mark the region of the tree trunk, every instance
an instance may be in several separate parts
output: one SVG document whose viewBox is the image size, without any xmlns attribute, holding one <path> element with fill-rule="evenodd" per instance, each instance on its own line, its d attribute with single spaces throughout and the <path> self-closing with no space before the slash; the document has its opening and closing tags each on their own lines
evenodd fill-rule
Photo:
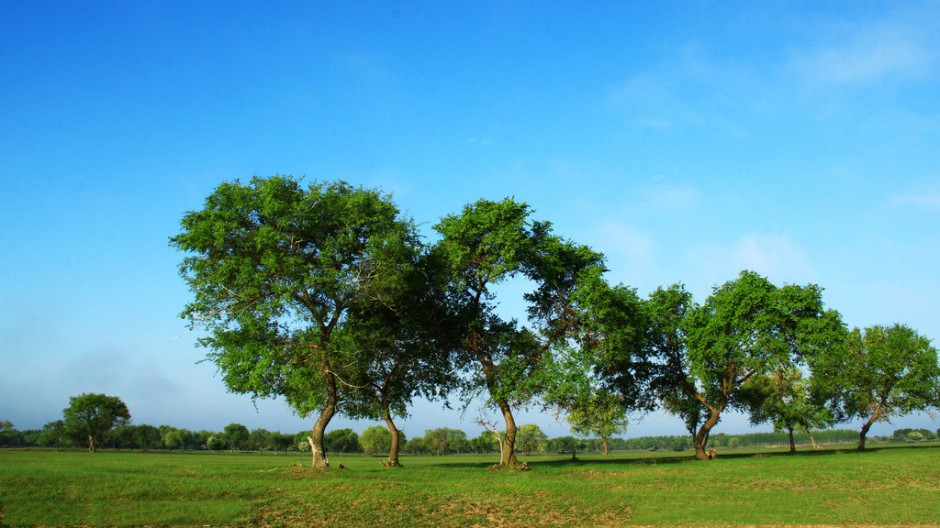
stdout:
<svg viewBox="0 0 940 528">
<path fill-rule="evenodd" d="M 705 449 L 710 431 L 718 422 L 720 415 L 720 409 L 712 409 L 709 417 L 702 425 L 696 434 L 693 438 L 693 447 L 694 445 L 696 459 L 701 460 L 711 460 Z"/>
<path fill-rule="evenodd" d="M 92 453 L 96 452 L 96 449 L 94 443 L 94 439 L 92 435 L 88 435 L 89 446 L 88 451 Z"/>
<path fill-rule="evenodd" d="M 794 431 L 792 427 L 788 427 L 787 430 L 788 430 L 789 440 L 789 452 L 791 453 L 795 453 L 796 449 L 794 437 Z"/>
<path fill-rule="evenodd" d="M 865 446 L 866 436 L 871 427 L 880 416 L 881 404 L 879 403 L 875 408 L 874 412 L 867 422 L 866 422 L 861 429 L 859 439 L 859 444 L 857 448 L 858 451 L 865 451 Z"/>
<path fill-rule="evenodd" d="M 385 407 L 384 416 L 387 427 L 391 435 L 391 440 L 389 458 L 386 464 L 387 467 L 400 467 L 399 459 L 400 437 L 400 432 L 393 421 L 388 407 Z"/>
<path fill-rule="evenodd" d="M 604 455 L 605 457 L 609 456 L 609 439 L 605 437 L 602 437 L 603 444 L 604 448 Z"/>
<path fill-rule="evenodd" d="M 326 428 L 328 424 L 336 412 L 336 406 L 334 398 L 328 398 L 328 402 L 325 406 L 320 416 L 312 428 L 312 434 L 308 439 L 312 453 L 312 469 L 323 470 L 327 468 L 329 463 L 326 457 L 325 447 L 323 439 Z"/>
<path fill-rule="evenodd" d="M 511 408 L 507 402 L 500 402 L 499 407 L 503 414 L 506 426 L 506 430 L 501 447 L 501 452 L 500 467 L 516 467 L 519 463 L 514 452 L 514 445 L 516 437 L 517 427 L 513 417 Z"/>
</svg>

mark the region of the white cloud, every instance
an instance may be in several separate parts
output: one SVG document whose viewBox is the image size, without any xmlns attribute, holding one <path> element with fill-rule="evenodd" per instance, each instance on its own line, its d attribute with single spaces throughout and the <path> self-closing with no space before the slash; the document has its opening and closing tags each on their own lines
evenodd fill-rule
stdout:
<svg viewBox="0 0 940 528">
<path fill-rule="evenodd" d="M 930 74 L 938 59 L 936 16 L 929 13 L 892 13 L 876 22 L 865 24 L 853 24 L 840 28 L 838 24 L 832 24 L 829 42 L 796 53 L 790 62 L 789 69 L 809 85 L 819 86 L 868 84 L 886 81 L 909 81 L 921 78 Z"/>
<path fill-rule="evenodd" d="M 644 202 L 656 208 L 669 212 L 677 212 L 687 210 L 696 206 L 703 201 L 703 194 L 699 189 L 687 184 L 669 185 L 671 184 L 659 184 L 646 187 L 643 191 Z"/>
<path fill-rule="evenodd" d="M 917 193 L 916 192 L 896 195 L 891 198 L 890 203 L 893 206 L 905 207 L 912 206 L 916 207 L 940 210 L 940 190 L 935 189 L 931 189 L 923 192 Z"/>
<path fill-rule="evenodd" d="M 633 263 L 645 264 L 652 261 L 654 252 L 654 244 L 652 236 L 648 233 L 629 225 L 624 224 L 618 221 L 612 221 L 595 228 L 593 239 L 595 247 L 603 248 L 605 253 L 616 256 Z"/>
<path fill-rule="evenodd" d="M 652 234 L 617 220 L 612 220 L 593 227 L 583 235 L 578 237 L 594 249 L 604 253 L 607 260 L 607 266 L 611 271 L 610 281 L 615 282 L 628 282 L 635 285 L 638 277 L 644 276 L 653 268 L 655 261 L 656 246 Z"/>
<path fill-rule="evenodd" d="M 808 252 L 787 235 L 773 234 L 748 234 L 730 245 L 722 244 L 700 245 L 690 250 L 687 257 L 690 262 L 690 268 L 700 270 L 700 279 L 697 285 L 704 293 L 706 288 L 732 280 L 743 270 L 751 270 L 766 276 L 777 284 L 812 282 L 815 274 Z"/>
</svg>

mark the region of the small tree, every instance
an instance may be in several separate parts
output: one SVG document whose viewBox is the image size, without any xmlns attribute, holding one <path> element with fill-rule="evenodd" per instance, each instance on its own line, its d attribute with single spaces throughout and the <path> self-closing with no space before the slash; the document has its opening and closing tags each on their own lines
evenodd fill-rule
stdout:
<svg viewBox="0 0 940 528">
<path fill-rule="evenodd" d="M 547 436 L 537 424 L 526 424 L 518 427 L 516 443 L 521 451 L 528 455 L 533 451 L 538 451 L 543 449 L 544 445 L 547 440 Z"/>
<path fill-rule="evenodd" d="M 130 420 L 130 414 L 124 402 L 119 397 L 88 393 L 70 398 L 70 405 L 64 411 L 64 427 L 67 434 L 77 439 L 87 439 L 90 453 L 96 451 L 95 440 L 101 438 L 115 427 L 127 424 Z"/>
<path fill-rule="evenodd" d="M 753 425 L 771 422 L 777 432 L 787 432 L 790 452 L 796 452 L 794 432 L 798 430 L 808 432 L 812 429 L 826 428 L 832 424 L 831 412 L 813 398 L 810 389 L 811 382 L 804 377 L 800 369 L 791 367 L 768 374 L 755 375 L 743 385 L 739 397 L 750 411 L 750 420 Z"/>
<path fill-rule="evenodd" d="M 356 432 L 348 428 L 331 431 L 324 436 L 324 441 L 325 447 L 329 452 L 340 453 L 351 453 L 358 452 L 362 450 L 360 445 L 359 436 Z"/>
<path fill-rule="evenodd" d="M 567 421 L 571 426 L 572 432 L 584 438 L 595 436 L 602 440 L 604 455 L 608 457 L 610 450 L 610 438 L 614 435 L 625 432 L 628 424 L 628 419 L 624 407 L 615 394 L 605 390 L 598 390 L 583 399 L 576 400 L 568 411 Z"/>
<path fill-rule="evenodd" d="M 819 390 L 828 397 L 830 408 L 839 421 L 860 418 L 866 420 L 860 431 L 858 449 L 864 450 L 867 433 L 874 423 L 920 410 L 925 410 L 940 405 L 940 369 L 937 352 L 928 339 L 907 326 L 896 324 L 892 326 L 874 326 L 864 330 L 854 329 L 849 339 L 848 345 L 816 359 L 815 370 L 819 378 Z"/>
<path fill-rule="evenodd" d="M 391 446 L 392 436 L 390 432 L 387 428 L 380 426 L 368 426 L 359 437 L 359 442 L 365 453 L 371 456 L 375 456 L 384 453 L 388 453 Z"/>
<path fill-rule="evenodd" d="M 247 427 L 241 424 L 235 423 L 231 423 L 224 428 L 223 432 L 225 445 L 231 450 L 241 450 L 247 447 L 249 439 L 250 433 Z"/>
<path fill-rule="evenodd" d="M 6 447 L 18 445 L 20 437 L 12 422 L 4 420 L 0 422 L 0 446 Z"/>
</svg>

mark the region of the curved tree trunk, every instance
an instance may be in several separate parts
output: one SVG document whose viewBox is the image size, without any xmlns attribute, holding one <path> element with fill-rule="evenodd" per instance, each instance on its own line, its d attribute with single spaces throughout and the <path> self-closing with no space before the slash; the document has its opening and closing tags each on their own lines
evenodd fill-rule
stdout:
<svg viewBox="0 0 940 528">
<path fill-rule="evenodd" d="M 711 459 L 705 449 L 710 431 L 717 423 L 719 419 L 721 410 L 720 409 L 712 409 L 709 417 L 701 426 L 693 438 L 693 444 L 695 451 L 695 457 L 699 460 L 709 460 Z"/>
<path fill-rule="evenodd" d="M 329 462 L 326 456 L 325 445 L 323 440 L 326 428 L 332 418 L 336 414 L 337 408 L 337 401 L 335 383 L 335 379 L 331 384 L 328 378 L 327 388 L 328 392 L 327 401 L 319 417 L 312 428 L 312 435 L 307 439 L 311 447 L 312 457 L 312 469 L 323 470 L 329 466 Z"/>
<path fill-rule="evenodd" d="M 384 411 L 384 418 L 388 429 L 391 434 L 391 443 L 390 447 L 389 458 L 385 465 L 388 467 L 400 467 L 399 459 L 400 439 L 400 433 L 392 419 L 391 414 L 387 406 Z"/>
<path fill-rule="evenodd" d="M 877 420 L 880 417 L 881 405 L 880 403 L 875 406 L 873 414 L 861 429 L 859 439 L 859 444 L 857 448 L 858 451 L 864 451 L 865 447 L 865 443 L 867 434 L 872 426 Z"/>
<path fill-rule="evenodd" d="M 501 457 L 499 465 L 502 467 L 514 467 L 520 465 L 514 453 L 514 445 L 517 431 L 517 427 L 513 416 L 511 408 L 507 402 L 500 402 L 499 407 L 503 414 L 506 426 L 506 430 L 501 447 Z"/>
</svg>

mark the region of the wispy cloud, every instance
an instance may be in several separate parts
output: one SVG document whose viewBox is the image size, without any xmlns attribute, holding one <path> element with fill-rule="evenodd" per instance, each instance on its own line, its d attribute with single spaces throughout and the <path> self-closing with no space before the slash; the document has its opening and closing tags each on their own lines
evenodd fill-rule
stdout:
<svg viewBox="0 0 940 528">
<path fill-rule="evenodd" d="M 934 188 L 928 189 L 921 192 L 912 192 L 893 196 L 890 200 L 891 205 L 897 207 L 913 207 L 940 210 L 940 189 Z"/>
<path fill-rule="evenodd" d="M 611 86 L 607 93 L 608 106 L 615 111 L 624 113 L 630 117 L 635 125 L 659 131 L 670 131 L 678 127 L 705 126 L 724 130 L 735 135 L 743 133 L 732 115 L 748 100 L 743 95 L 753 96 L 758 90 L 757 76 L 752 67 L 736 58 L 717 59 L 698 45 L 687 45 L 677 54 L 646 71 L 638 72 Z"/>
<path fill-rule="evenodd" d="M 703 201 L 704 197 L 703 193 L 697 188 L 688 184 L 657 184 L 646 187 L 642 191 L 642 195 L 645 203 L 657 209 L 667 212 L 678 212 L 690 209 L 695 207 Z"/>
<path fill-rule="evenodd" d="M 811 86 L 862 85 L 890 81 L 910 81 L 919 79 L 931 74 L 940 57 L 940 30 L 934 8 L 923 12 L 890 13 L 878 21 L 834 26 L 826 41 L 796 52 L 792 57 L 788 66 L 805 84 Z"/>
<path fill-rule="evenodd" d="M 689 251 L 687 257 L 693 269 L 701 270 L 701 278 L 709 286 L 722 283 L 736 277 L 741 270 L 752 270 L 768 277 L 773 281 L 779 283 L 799 283 L 813 280 L 815 273 L 808 252 L 788 235 L 782 234 L 749 234 L 730 244 L 719 243 L 699 245 Z"/>
<path fill-rule="evenodd" d="M 646 273 L 653 266 L 655 259 L 656 247 L 653 236 L 649 233 L 640 229 L 617 220 L 611 220 L 596 226 L 582 237 L 590 246 L 603 252 L 607 259 L 607 264 L 614 276 L 612 278 L 614 282 L 624 281 Z"/>
</svg>

